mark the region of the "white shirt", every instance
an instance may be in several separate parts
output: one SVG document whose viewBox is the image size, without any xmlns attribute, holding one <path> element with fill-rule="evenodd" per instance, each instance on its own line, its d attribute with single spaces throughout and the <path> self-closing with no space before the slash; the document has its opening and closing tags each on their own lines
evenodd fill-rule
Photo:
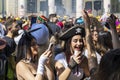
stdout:
<svg viewBox="0 0 120 80">
<path fill-rule="evenodd" d="M 101 55 L 96 52 L 95 51 L 96 55 L 98 64 L 99 64 L 101 59 Z M 88 59 L 88 50 L 86 48 L 83 52 L 83 53 Z"/>
</svg>

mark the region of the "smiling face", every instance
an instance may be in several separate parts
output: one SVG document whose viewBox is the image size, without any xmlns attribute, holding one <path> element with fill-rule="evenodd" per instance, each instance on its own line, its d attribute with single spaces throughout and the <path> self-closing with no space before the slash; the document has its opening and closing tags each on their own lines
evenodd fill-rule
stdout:
<svg viewBox="0 0 120 80">
<path fill-rule="evenodd" d="M 75 51 L 82 51 L 84 46 L 83 38 L 79 35 L 76 35 L 72 37 L 71 44 L 71 49 L 72 53 Z"/>
<path fill-rule="evenodd" d="M 93 37 L 93 41 L 97 42 L 98 40 L 98 32 L 96 31 L 94 31 L 92 37 Z"/>
</svg>

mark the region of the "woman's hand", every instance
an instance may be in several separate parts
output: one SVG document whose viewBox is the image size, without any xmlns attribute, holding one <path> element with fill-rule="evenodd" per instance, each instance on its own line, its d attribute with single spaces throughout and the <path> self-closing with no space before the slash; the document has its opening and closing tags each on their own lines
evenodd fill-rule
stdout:
<svg viewBox="0 0 120 80">
<path fill-rule="evenodd" d="M 82 61 L 84 57 L 80 51 L 79 52 L 77 51 L 78 52 L 74 55 L 72 57 L 77 64 L 80 64 Z"/>
<path fill-rule="evenodd" d="M 39 57 L 41 58 L 42 57 L 46 57 L 47 59 L 51 57 L 52 55 L 52 54 L 51 50 L 47 50 Z"/>
<path fill-rule="evenodd" d="M 71 69 L 74 69 L 77 65 L 81 63 L 84 58 L 82 54 L 81 56 L 81 52 L 78 52 L 72 56 L 71 57 L 69 63 L 68 67 L 69 66 Z"/>
<path fill-rule="evenodd" d="M 43 74 L 44 72 L 44 66 L 47 60 L 49 60 L 49 59 L 52 55 L 50 50 L 47 50 L 40 56 L 38 64 L 37 74 Z"/>
<path fill-rule="evenodd" d="M 117 18 L 112 14 L 111 15 L 107 20 L 107 21 L 109 25 L 111 30 L 112 40 L 113 45 L 113 49 L 120 48 L 120 45 L 119 36 L 116 29 L 116 24 L 115 23 Z"/>
<path fill-rule="evenodd" d="M 91 24 L 90 19 L 87 12 L 84 10 L 83 9 L 82 13 L 84 20 L 85 24 L 90 25 Z"/>
<path fill-rule="evenodd" d="M 115 15 L 111 14 L 110 17 L 108 17 L 106 22 L 109 24 L 110 29 L 112 29 L 116 30 L 116 23 L 115 25 L 116 19 L 117 19 Z"/>
</svg>

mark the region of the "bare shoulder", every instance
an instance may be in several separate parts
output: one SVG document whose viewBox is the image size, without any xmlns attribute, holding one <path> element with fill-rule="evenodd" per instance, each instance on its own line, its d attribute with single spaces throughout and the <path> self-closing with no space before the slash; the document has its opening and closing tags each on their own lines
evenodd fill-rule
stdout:
<svg viewBox="0 0 120 80">
<path fill-rule="evenodd" d="M 27 64 L 21 61 L 17 63 L 16 66 L 16 72 L 18 73 L 22 73 L 20 72 L 25 71 L 29 68 L 25 65 Z"/>
<path fill-rule="evenodd" d="M 27 65 L 23 62 L 21 61 L 16 64 L 16 68 L 20 68 L 18 67 L 22 68 L 26 66 Z"/>
<path fill-rule="evenodd" d="M 29 67 L 29 63 L 26 63 L 22 61 L 21 61 L 17 63 L 16 68 L 16 72 L 17 78 L 20 77 L 21 77 L 25 80 L 34 80 L 35 76 L 34 78 L 34 75 L 36 72 L 32 70 L 34 69 Z"/>
</svg>

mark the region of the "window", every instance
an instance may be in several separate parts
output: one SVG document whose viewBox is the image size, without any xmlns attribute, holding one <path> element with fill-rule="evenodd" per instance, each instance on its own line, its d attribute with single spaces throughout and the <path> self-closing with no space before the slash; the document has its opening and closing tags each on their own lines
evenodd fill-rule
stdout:
<svg viewBox="0 0 120 80">
<path fill-rule="evenodd" d="M 2 14 L 2 0 L 0 0 L 0 14 Z"/>
<path fill-rule="evenodd" d="M 101 1 L 94 1 L 94 9 L 96 10 L 100 10 L 101 8 Z"/>
<path fill-rule="evenodd" d="M 4 14 L 2 15 L 6 14 L 6 0 L 0 0 L 0 14 Z"/>
<path fill-rule="evenodd" d="M 37 0 L 27 0 L 27 12 L 30 13 L 36 13 L 37 11 Z"/>
<path fill-rule="evenodd" d="M 55 0 L 55 5 L 58 6 L 62 6 L 62 0 Z"/>
<path fill-rule="evenodd" d="M 85 3 L 85 10 L 92 10 L 92 1 L 88 1 L 86 2 Z"/>
<path fill-rule="evenodd" d="M 48 3 L 45 1 L 40 1 L 40 11 L 44 11 L 48 10 Z"/>
<path fill-rule="evenodd" d="M 115 13 L 119 13 L 120 11 L 120 5 L 118 4 L 120 4 L 119 0 L 111 0 L 111 12 Z"/>
<path fill-rule="evenodd" d="M 76 0 L 72 0 L 72 13 L 76 13 Z"/>
</svg>

